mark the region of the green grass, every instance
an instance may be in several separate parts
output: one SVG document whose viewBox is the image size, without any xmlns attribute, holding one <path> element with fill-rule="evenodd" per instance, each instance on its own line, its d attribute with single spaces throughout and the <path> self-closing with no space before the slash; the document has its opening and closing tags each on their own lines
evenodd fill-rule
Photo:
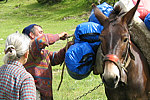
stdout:
<svg viewBox="0 0 150 100">
<path fill-rule="evenodd" d="M 4 55 L 5 41 L 8 35 L 17 31 L 22 32 L 23 28 L 30 24 L 34 24 L 32 23 L 38 24 L 42 26 L 45 33 L 52 33 L 54 34 L 59 33 L 65 31 L 69 33 L 69 34 L 73 34 L 75 29 L 77 25 L 83 22 L 87 22 L 88 20 L 89 14 L 91 10 L 90 4 L 87 4 L 87 0 L 63 0 L 63 2 L 57 4 L 51 5 L 44 5 L 38 4 L 36 0 L 7 0 L 9 1 L 5 4 L 0 4 L 0 56 L 0 65 L 3 65 L 3 61 L 2 59 Z M 92 74 L 92 73 L 86 78 L 82 80 L 75 80 L 69 76 L 69 75 L 65 69 L 64 78 L 64 79 L 59 91 L 57 91 L 57 88 L 60 81 L 61 70 L 60 70 L 62 66 L 53 66 L 53 89 L 54 99 L 57 100 L 72 100 L 85 93 L 92 89 L 100 83 L 101 81 L 100 77 Z M 84 97 L 80 99 L 83 100 L 106 100 L 106 97 L 104 91 L 104 87 L 102 86 L 96 90 Z M 46 49 L 48 49 L 52 51 L 57 51 L 64 46 L 65 46 L 67 41 L 63 41 L 59 41 L 57 42 L 53 45 Z"/>
<path fill-rule="evenodd" d="M 53 72 L 53 92 L 55 100 L 73 100 L 78 97 L 91 90 L 95 87 L 99 85 L 101 82 L 100 76 L 93 75 L 93 73 L 90 74 L 87 78 L 80 80 L 75 80 L 68 75 L 67 71 L 65 71 L 63 81 L 62 83 L 59 91 L 57 91 L 58 86 L 61 78 L 60 77 L 61 72 L 60 70 Z M 101 86 L 99 88 L 93 91 L 85 96 L 84 96 L 79 100 L 107 100 L 104 92 L 104 88 L 105 87 Z"/>
<path fill-rule="evenodd" d="M 54 33 L 52 34 L 59 33 L 65 31 L 69 33 L 69 34 L 73 34 L 74 33 L 73 29 L 80 23 L 87 21 L 88 16 L 82 17 L 83 18 L 79 17 L 83 14 L 87 14 L 87 8 L 85 11 L 84 7 L 86 8 L 83 2 L 85 0 L 69 0 L 65 2 L 65 1 L 61 3 L 53 5 L 44 5 L 38 4 L 36 0 L 10 0 L 5 4 L 0 4 L 0 30 L 1 28 L 0 36 L 1 34 L 0 41 L 0 48 L 1 54 L 0 52 L 0 57 L 1 59 L 3 55 L 4 43 L 5 40 L 8 35 L 17 31 L 22 32 L 22 29 L 28 25 L 34 23 L 41 25 L 46 33 Z M 2 64 L 2 60 L 0 60 L 0 64 Z M 90 11 L 89 9 L 88 13 Z M 81 6 L 84 5 L 83 7 Z M 64 44 L 67 42 L 63 43 Z M 72 5 L 73 3 L 73 7 Z"/>
</svg>

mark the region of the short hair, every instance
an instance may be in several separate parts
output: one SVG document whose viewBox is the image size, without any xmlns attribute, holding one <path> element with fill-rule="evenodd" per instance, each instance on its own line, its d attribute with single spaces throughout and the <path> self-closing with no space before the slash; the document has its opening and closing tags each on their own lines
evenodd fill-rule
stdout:
<svg viewBox="0 0 150 100">
<path fill-rule="evenodd" d="M 30 33 L 31 31 L 34 35 L 35 33 L 35 27 L 34 26 L 38 26 L 42 28 L 40 25 L 34 25 L 30 30 Z"/>
<path fill-rule="evenodd" d="M 4 60 L 3 58 L 5 65 L 9 60 L 13 61 L 11 60 L 19 60 L 21 56 L 23 56 L 27 51 L 28 49 L 29 51 L 30 40 L 31 40 L 27 35 L 21 34 L 17 32 L 18 33 L 14 33 L 8 36 L 6 40 L 5 47 L 5 53 Z"/>
</svg>

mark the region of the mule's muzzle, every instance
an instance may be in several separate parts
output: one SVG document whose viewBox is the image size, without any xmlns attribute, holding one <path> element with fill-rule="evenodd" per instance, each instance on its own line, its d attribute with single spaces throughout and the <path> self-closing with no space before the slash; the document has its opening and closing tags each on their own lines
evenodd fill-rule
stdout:
<svg viewBox="0 0 150 100">
<path fill-rule="evenodd" d="M 118 82 L 119 78 L 117 75 L 114 79 L 114 77 L 107 79 L 106 80 L 103 76 L 102 79 L 102 80 L 106 87 L 111 88 L 116 88 L 118 86 Z"/>
</svg>

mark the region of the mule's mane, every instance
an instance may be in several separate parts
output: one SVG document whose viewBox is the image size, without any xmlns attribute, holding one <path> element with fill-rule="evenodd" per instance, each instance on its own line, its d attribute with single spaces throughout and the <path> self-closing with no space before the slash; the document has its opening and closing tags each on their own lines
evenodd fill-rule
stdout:
<svg viewBox="0 0 150 100">
<path fill-rule="evenodd" d="M 118 6 L 114 6 L 116 7 L 114 8 L 109 16 L 109 18 L 112 22 L 113 21 L 117 20 L 118 17 L 125 13 L 119 5 L 116 5 Z"/>
</svg>

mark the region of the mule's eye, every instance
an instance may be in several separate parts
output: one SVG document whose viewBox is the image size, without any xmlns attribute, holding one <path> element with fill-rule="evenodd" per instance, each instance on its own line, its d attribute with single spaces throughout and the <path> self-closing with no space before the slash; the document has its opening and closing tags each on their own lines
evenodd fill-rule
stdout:
<svg viewBox="0 0 150 100">
<path fill-rule="evenodd" d="M 126 38 L 125 37 L 124 42 L 127 42 L 128 40 L 128 38 Z"/>
</svg>

